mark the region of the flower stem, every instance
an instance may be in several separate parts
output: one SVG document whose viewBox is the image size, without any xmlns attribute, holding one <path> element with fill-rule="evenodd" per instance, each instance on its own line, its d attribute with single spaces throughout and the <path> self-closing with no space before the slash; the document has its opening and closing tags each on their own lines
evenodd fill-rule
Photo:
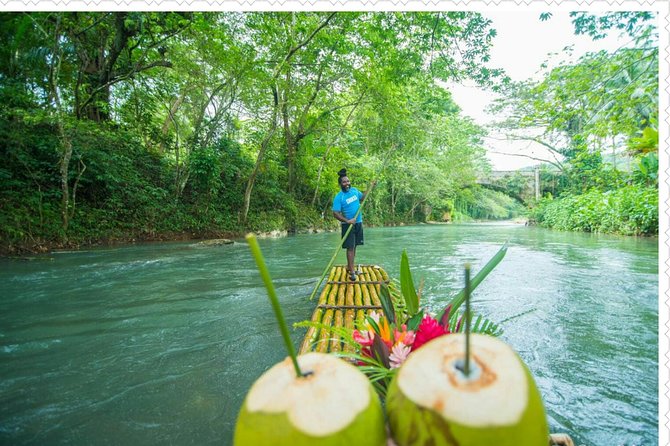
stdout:
<svg viewBox="0 0 670 446">
<path fill-rule="evenodd" d="M 252 233 L 248 233 L 246 238 L 264 283 L 278 323 L 284 342 L 295 369 L 298 378 L 305 376 L 301 371 L 297 361 L 297 356 L 293 345 L 290 339 L 288 328 L 285 320 L 269 273 L 255 235 Z"/>
</svg>

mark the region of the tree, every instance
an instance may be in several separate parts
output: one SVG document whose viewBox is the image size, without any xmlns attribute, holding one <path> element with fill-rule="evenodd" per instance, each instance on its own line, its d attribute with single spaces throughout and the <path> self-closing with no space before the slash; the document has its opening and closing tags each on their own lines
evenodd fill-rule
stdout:
<svg viewBox="0 0 670 446">
<path fill-rule="evenodd" d="M 650 17 L 648 13 L 612 13 L 599 18 L 584 13 L 574 13 L 576 33 L 588 33 L 596 38 L 601 36 L 604 31 L 613 27 L 624 29 L 634 38 L 632 47 L 624 47 L 610 54 L 605 51 L 586 54 L 576 64 L 561 66 L 550 71 L 541 82 L 526 81 L 509 85 L 500 99 L 496 100 L 490 111 L 507 117 L 503 120 L 495 125 L 511 139 L 529 140 L 542 144 L 556 155 L 554 160 L 546 160 L 562 169 L 562 160 L 574 158 L 582 150 L 603 150 L 608 144 L 621 145 L 621 141 L 628 139 L 657 119 L 658 76 L 657 72 L 658 56 L 657 40 L 653 26 L 647 22 Z M 540 129 L 540 134 L 527 132 L 533 129 Z"/>
</svg>

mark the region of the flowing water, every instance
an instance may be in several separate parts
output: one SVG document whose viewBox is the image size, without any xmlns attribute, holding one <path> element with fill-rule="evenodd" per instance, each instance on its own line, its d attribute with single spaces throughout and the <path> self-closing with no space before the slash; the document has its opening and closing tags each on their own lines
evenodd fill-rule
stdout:
<svg viewBox="0 0 670 446">
<path fill-rule="evenodd" d="M 192 243 L 166 243 L 53 254 L 34 261 L 0 260 L 0 444 L 25 445 L 159 445 L 230 445 L 236 416 L 249 386 L 268 368 L 286 356 L 267 297 L 245 242 L 201 248 Z M 366 245 L 359 249 L 357 261 L 382 265 L 392 277 L 398 277 L 401 250 L 406 247 L 417 284 L 424 279 L 422 304 L 436 312 L 462 284 L 462 264 L 471 262 L 474 273 L 509 239 L 507 256 L 474 293 L 473 310 L 503 325 L 503 338 L 517 350 L 534 375 L 544 399 L 551 432 L 568 432 L 579 446 L 658 444 L 658 240 L 556 232 L 508 224 L 475 224 L 366 229 Z M 315 303 L 306 300 L 332 254 L 339 235 L 332 233 L 259 240 L 289 323 L 309 319 Z M 302 340 L 304 328 L 291 332 L 295 346 Z"/>
</svg>

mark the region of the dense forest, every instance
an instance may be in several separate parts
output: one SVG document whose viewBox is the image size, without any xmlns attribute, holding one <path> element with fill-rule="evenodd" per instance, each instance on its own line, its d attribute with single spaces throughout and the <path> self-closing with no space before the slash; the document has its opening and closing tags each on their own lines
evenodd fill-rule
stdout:
<svg viewBox="0 0 670 446">
<path fill-rule="evenodd" d="M 633 43 L 619 50 L 585 55 L 575 64 L 550 70 L 541 82 L 512 82 L 502 70 L 487 66 L 496 32 L 491 20 L 473 12 L 288 12 L 266 13 L 53 12 L 49 13 L 0 13 L 0 251 L 11 253 L 102 242 L 220 236 L 248 231 L 299 231 L 337 227 L 329 211 L 337 186 L 337 171 L 346 166 L 354 185 L 363 191 L 373 179 L 379 180 L 365 207 L 366 222 L 375 225 L 436 221 L 509 218 L 527 211 L 509 195 L 476 186 L 476 179 L 489 170 L 483 140 L 488 130 L 463 115 L 446 87 L 447 82 L 473 81 L 499 94 L 493 111 L 503 119 L 495 125 L 511 138 L 533 138 L 556 153 L 555 161 L 543 164 L 544 199 L 526 203 L 537 223 L 557 228 L 649 235 L 658 232 L 658 41 L 652 13 L 572 14 L 575 31 L 597 39 L 609 32 L 627 33 Z M 607 160 L 608 153 L 624 146 L 630 169 L 623 169 Z M 530 136 L 527 129 L 543 129 Z"/>
</svg>

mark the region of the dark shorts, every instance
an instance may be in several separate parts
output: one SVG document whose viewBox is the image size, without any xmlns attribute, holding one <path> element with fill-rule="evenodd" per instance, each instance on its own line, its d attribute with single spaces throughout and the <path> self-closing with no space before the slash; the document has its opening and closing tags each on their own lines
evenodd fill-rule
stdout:
<svg viewBox="0 0 670 446">
<path fill-rule="evenodd" d="M 342 248 L 351 249 L 359 245 L 363 245 L 364 243 L 363 227 L 362 223 L 355 223 L 354 226 L 349 233 L 347 237 L 342 244 Z M 341 237 L 343 237 L 350 225 L 345 223 L 346 224 L 341 224 Z"/>
</svg>

